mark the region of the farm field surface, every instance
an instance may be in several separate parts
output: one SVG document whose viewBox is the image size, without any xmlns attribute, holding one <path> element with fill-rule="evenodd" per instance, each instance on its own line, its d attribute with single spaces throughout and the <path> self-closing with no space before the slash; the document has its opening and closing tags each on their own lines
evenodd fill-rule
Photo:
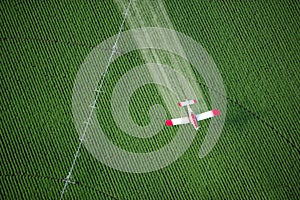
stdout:
<svg viewBox="0 0 300 200">
<path fill-rule="evenodd" d="M 32 1 L 0 1 L 1 12 L 0 51 L 0 199 L 282 199 L 300 199 L 300 193 L 300 105 L 299 80 L 300 62 L 300 3 L 292 0 L 284 1 L 213 1 L 209 0 L 147 1 L 136 0 L 94 1 Z M 73 105 L 90 110 L 93 101 L 89 101 L 84 93 L 78 96 L 90 104 L 74 105 L 74 98 L 78 76 L 88 61 L 95 62 L 102 69 L 109 66 L 107 74 L 89 70 L 90 76 L 96 75 L 101 90 L 95 105 L 93 122 L 97 122 L 105 135 L 114 145 L 127 152 L 138 154 L 158 151 L 172 141 L 180 130 L 187 130 L 186 134 L 196 134 L 190 145 L 176 160 L 161 168 L 140 173 L 121 171 L 101 162 L 96 151 L 100 151 L 106 146 L 91 139 L 103 133 L 83 131 L 84 123 L 78 128 Z M 182 71 L 186 78 L 193 80 L 192 87 L 196 88 L 197 104 L 194 111 L 198 113 L 213 109 L 211 96 L 212 92 L 225 108 L 222 131 L 215 145 L 207 155 L 201 158 L 199 153 L 212 119 L 198 122 L 200 129 L 196 131 L 188 128 L 164 126 L 164 119 L 174 118 L 174 113 L 182 115 L 184 108 L 178 108 L 177 104 L 188 92 L 179 85 L 173 88 L 177 99 L 167 92 L 166 85 L 178 81 L 164 71 L 151 70 L 151 78 L 163 81 L 162 85 L 151 83 L 138 88 L 128 97 L 123 93 L 113 93 L 121 79 L 133 70 L 141 68 L 148 63 L 158 63 L 176 71 Z M 123 44 L 125 32 L 144 27 L 157 27 L 173 30 L 186 36 L 202 46 L 214 62 L 221 77 L 225 92 L 209 87 L 203 77 L 188 60 L 162 49 L 138 49 L 127 52 L 131 44 L 118 46 L 115 60 L 108 62 L 113 51 L 113 45 L 100 46 L 110 38 Z M 115 119 L 112 106 L 129 97 L 128 109 L 121 114 L 134 125 L 124 131 Z M 107 57 L 105 64 L 97 63 L 101 53 Z M 141 134 L 154 134 L 149 137 L 135 137 L 136 129 Z M 95 99 L 98 91 L 86 90 Z M 157 104 L 165 109 L 165 115 L 159 113 Z M 89 76 L 83 78 L 89 82 L 93 78 Z M 138 46 L 144 41 L 134 40 Z M 142 81 L 143 75 L 135 73 Z M 89 86 L 78 84 L 81 89 Z M 132 163 L 138 167 L 143 163 Z M 138 82 L 136 77 L 131 83 Z M 112 156 L 104 159 L 113 160 Z M 146 38 L 152 36 L 145 33 Z"/>
</svg>

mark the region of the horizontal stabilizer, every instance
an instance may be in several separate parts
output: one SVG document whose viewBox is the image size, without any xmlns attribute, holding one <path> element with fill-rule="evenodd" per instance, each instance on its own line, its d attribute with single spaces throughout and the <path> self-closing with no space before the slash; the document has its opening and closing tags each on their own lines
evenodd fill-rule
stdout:
<svg viewBox="0 0 300 200">
<path fill-rule="evenodd" d="M 187 100 L 183 102 L 179 102 L 178 105 L 180 107 L 189 105 L 196 104 L 197 103 L 196 99 L 192 100 Z"/>
</svg>

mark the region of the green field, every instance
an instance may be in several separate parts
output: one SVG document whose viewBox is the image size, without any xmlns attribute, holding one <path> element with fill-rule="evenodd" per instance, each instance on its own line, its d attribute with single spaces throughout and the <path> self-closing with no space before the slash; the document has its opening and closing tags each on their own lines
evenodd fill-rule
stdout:
<svg viewBox="0 0 300 200">
<path fill-rule="evenodd" d="M 103 164 L 91 155 L 83 145 L 73 171 L 71 179 L 63 199 L 300 199 L 300 107 L 299 82 L 300 66 L 300 5 L 299 1 L 259 0 L 239 1 L 193 0 L 189 1 L 180 0 L 176 1 L 162 1 L 175 30 L 188 36 L 203 46 L 213 59 L 223 79 L 227 96 L 219 96 L 227 99 L 227 112 L 222 134 L 213 150 L 205 158 L 199 159 L 199 151 L 209 124 L 209 120 L 203 122 L 199 131 L 190 148 L 177 160 L 167 167 L 148 173 L 127 173 L 113 169 Z M 77 73 L 89 53 L 101 42 L 118 33 L 123 17 L 123 10 L 113 1 L 39 1 L 33 2 L 4 0 L 0 2 L 1 17 L 0 46 L 0 124 L 0 199 L 59 199 L 79 143 L 79 134 L 76 130 L 72 112 L 72 95 Z M 160 133 L 151 138 L 142 140 L 125 134 L 116 126 L 110 110 L 110 101 L 114 87 L 123 74 L 146 62 L 139 51 L 134 51 L 123 55 L 113 62 L 103 85 L 103 91 L 98 99 L 97 119 L 103 130 L 114 144 L 132 152 L 147 152 L 159 149 L 169 142 L 176 135 L 177 127 L 171 128 L 164 127 Z M 142 126 L 146 126 L 150 121 L 148 114 L 150 107 L 156 104 L 166 105 L 155 84 L 150 84 L 139 89 L 131 96 L 130 111 L 133 121 Z M 208 90 L 200 75 L 195 75 L 200 87 L 206 97 Z M 125 30 L 132 28 L 125 22 Z M 209 96 L 202 100 L 209 103 Z M 128 15 L 129 20 L 136 16 Z M 167 52 L 158 52 L 162 56 Z"/>
</svg>

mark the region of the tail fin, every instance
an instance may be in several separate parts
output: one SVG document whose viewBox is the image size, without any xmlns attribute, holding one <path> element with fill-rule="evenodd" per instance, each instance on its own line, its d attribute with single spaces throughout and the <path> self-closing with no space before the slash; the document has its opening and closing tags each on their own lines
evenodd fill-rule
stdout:
<svg viewBox="0 0 300 200">
<path fill-rule="evenodd" d="M 180 107 L 190 105 L 198 103 L 197 102 L 197 100 L 196 99 L 192 100 L 188 100 L 187 98 L 187 100 L 183 102 L 179 102 L 178 105 Z"/>
</svg>

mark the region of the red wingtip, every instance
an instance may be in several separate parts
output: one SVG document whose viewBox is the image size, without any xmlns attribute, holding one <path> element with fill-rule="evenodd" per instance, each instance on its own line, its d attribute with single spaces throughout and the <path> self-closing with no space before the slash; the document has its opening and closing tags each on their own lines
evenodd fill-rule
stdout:
<svg viewBox="0 0 300 200">
<path fill-rule="evenodd" d="M 180 108 L 182 106 L 181 102 L 179 102 L 178 105 Z"/>
<path fill-rule="evenodd" d="M 214 116 L 219 116 L 220 115 L 220 111 L 216 109 L 215 109 L 213 110 L 212 111 Z"/>
<path fill-rule="evenodd" d="M 166 126 L 173 126 L 172 120 L 166 120 Z"/>
</svg>

